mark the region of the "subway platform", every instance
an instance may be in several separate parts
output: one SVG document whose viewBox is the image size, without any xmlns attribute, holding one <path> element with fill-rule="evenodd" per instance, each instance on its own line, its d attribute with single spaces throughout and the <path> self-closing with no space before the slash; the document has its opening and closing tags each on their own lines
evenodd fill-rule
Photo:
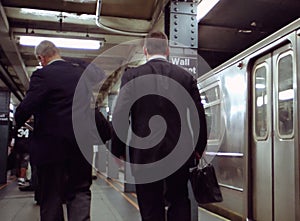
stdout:
<svg viewBox="0 0 300 221">
<path fill-rule="evenodd" d="M 105 174 L 97 173 L 97 179 L 93 180 L 92 191 L 91 220 L 94 221 L 141 221 L 135 193 L 124 193 L 124 184 L 117 179 L 108 179 Z M 0 186 L 0 221 L 39 221 L 39 207 L 34 200 L 34 196 L 33 192 L 21 192 L 18 188 L 16 179 L 8 179 L 8 183 Z M 198 208 L 198 220 L 201 221 L 229 221 L 228 220 L 199 207 Z M 65 214 L 65 220 L 67 220 L 66 213 Z"/>
</svg>

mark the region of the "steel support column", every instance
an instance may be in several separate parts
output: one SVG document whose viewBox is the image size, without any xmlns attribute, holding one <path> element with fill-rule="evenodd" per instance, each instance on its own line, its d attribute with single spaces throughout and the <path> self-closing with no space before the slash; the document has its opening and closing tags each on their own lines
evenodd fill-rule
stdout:
<svg viewBox="0 0 300 221">
<path fill-rule="evenodd" d="M 10 92 L 8 91 L 0 91 L 0 184 L 8 182 L 7 181 L 7 172 L 6 174 L 7 164 L 8 147 L 9 139 L 9 112 L 10 96 Z"/>
<path fill-rule="evenodd" d="M 110 158 L 108 158 L 108 162 L 107 175 L 109 178 L 113 178 L 118 179 L 119 177 L 119 167 L 114 159 Z M 108 120 L 111 121 L 113 113 L 113 105 L 115 98 L 116 100 L 117 94 L 113 93 L 110 93 L 108 96 L 108 105 L 109 109 L 108 116 Z M 110 152 L 112 148 L 111 145 L 111 141 L 112 140 L 108 141 L 108 145 Z"/>
<path fill-rule="evenodd" d="M 187 70 L 196 78 L 198 77 L 198 61 L 197 57 L 198 39 L 198 25 L 196 17 L 197 15 L 197 4 L 192 1 L 176 1 L 172 0 L 169 6 L 170 7 L 166 7 L 165 20 L 165 31 L 169 37 L 170 49 L 170 53 L 169 60 L 174 64 L 181 66 Z"/>
<path fill-rule="evenodd" d="M 197 15 L 197 6 L 196 2 L 192 1 L 179 1 L 171 0 L 169 7 L 166 7 L 165 12 L 165 33 L 168 35 L 169 39 L 170 52 L 169 61 L 184 68 L 192 74 L 194 78 L 198 78 L 198 58 L 197 54 L 198 42 L 198 25 L 196 17 Z M 191 221 L 198 221 L 198 205 L 193 196 L 192 191 L 190 184 L 189 183 L 188 189 L 191 202 Z"/>
</svg>

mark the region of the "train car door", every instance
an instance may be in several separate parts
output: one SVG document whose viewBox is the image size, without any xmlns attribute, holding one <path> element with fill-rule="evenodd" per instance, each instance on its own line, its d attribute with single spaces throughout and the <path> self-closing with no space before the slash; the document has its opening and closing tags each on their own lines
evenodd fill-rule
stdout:
<svg viewBox="0 0 300 221">
<path fill-rule="evenodd" d="M 272 74 L 271 76 L 272 69 L 271 54 L 262 57 L 255 62 L 252 73 L 252 82 L 253 93 L 252 97 L 253 111 L 252 109 L 253 117 L 253 126 L 252 130 L 253 134 L 253 143 L 250 150 L 252 154 L 251 160 L 252 176 L 252 197 L 253 219 L 263 221 L 272 221 L 272 203 L 273 199 L 272 194 L 273 187 L 272 182 L 272 158 L 273 152 L 272 129 L 273 125 L 272 118 L 272 110 L 271 112 L 272 102 L 271 88 Z"/>
<path fill-rule="evenodd" d="M 296 148 L 294 135 L 295 115 L 295 100 L 296 82 L 295 65 L 292 45 L 288 44 L 257 60 L 253 66 L 252 79 L 253 129 L 253 140 L 251 149 L 252 159 L 251 163 L 252 171 L 253 199 L 252 197 L 253 219 L 259 221 L 281 221 L 283 220 L 296 221 L 296 184 L 295 177 L 297 164 L 295 160 Z"/>
<path fill-rule="evenodd" d="M 297 145 L 295 145 L 295 117 L 297 112 L 296 109 L 296 77 L 295 58 L 291 43 L 273 52 L 272 60 L 273 62 L 274 76 L 274 83 L 273 96 L 275 103 L 273 106 L 274 133 L 273 170 L 274 175 L 273 179 L 274 187 L 274 220 L 277 221 L 283 220 L 296 221 L 295 213 L 296 209 L 296 184 L 295 175 L 299 172 L 296 168 L 296 158 L 297 160 L 296 151 Z"/>
</svg>

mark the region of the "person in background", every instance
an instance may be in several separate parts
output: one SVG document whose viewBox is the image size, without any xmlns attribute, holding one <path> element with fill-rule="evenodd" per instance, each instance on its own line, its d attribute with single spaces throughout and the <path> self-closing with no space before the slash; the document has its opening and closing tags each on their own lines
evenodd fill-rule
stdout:
<svg viewBox="0 0 300 221">
<path fill-rule="evenodd" d="M 17 161 L 16 152 L 14 148 L 15 138 L 14 139 L 15 134 L 15 130 L 13 126 L 13 123 L 10 123 L 9 136 L 8 152 L 7 165 L 6 169 L 8 174 L 9 174 L 8 178 L 11 180 L 14 180 L 17 176 L 17 166 L 18 168 Z"/>
<path fill-rule="evenodd" d="M 30 174 L 30 176 L 27 175 L 27 179 L 29 179 L 29 183 L 27 185 L 23 185 L 19 187 L 19 190 L 22 191 L 34 191 L 34 200 L 35 200 L 37 205 L 41 204 L 40 203 L 40 198 L 39 200 L 40 193 L 39 189 L 37 173 L 37 169 L 30 159 L 30 139 L 28 139 L 27 142 L 28 148 L 27 146 L 29 160 L 29 164 L 27 161 L 27 174 Z M 33 130 L 33 117 L 31 117 L 25 124 L 22 128 L 24 128 L 22 130 L 18 129 L 18 134 L 17 136 L 21 136 L 19 134 L 24 134 L 24 132 L 22 131 L 26 130 L 26 132 L 25 134 L 29 133 L 30 134 L 29 138 L 32 134 Z"/>
<path fill-rule="evenodd" d="M 92 170 L 91 166 L 82 153 L 76 141 L 72 120 L 72 107 L 75 90 L 81 76 L 85 69 L 79 65 L 63 60 L 57 47 L 50 41 L 45 40 L 35 47 L 35 54 L 43 68 L 34 71 L 30 79 L 30 86 L 23 101 L 18 106 L 15 113 L 15 119 L 17 127 L 22 126 L 27 119 L 33 114 L 34 116 L 34 128 L 30 144 L 32 149 L 30 153 L 32 162 L 37 167 L 38 179 L 40 190 L 40 211 L 41 221 L 59 221 L 64 220 L 62 203 L 66 200 L 67 212 L 68 220 L 73 221 L 90 220 L 90 214 L 91 194 L 90 187 L 92 183 Z"/>
<path fill-rule="evenodd" d="M 165 199 L 168 205 L 167 214 L 167 221 L 191 221 L 191 208 L 188 193 L 187 183 L 189 178 L 189 167 L 194 166 L 195 158 L 199 160 L 202 155 L 207 143 L 207 129 L 204 109 L 200 97 L 196 82 L 192 75 L 182 68 L 166 61 L 169 54 L 168 41 L 166 34 L 159 32 L 152 32 L 146 37 L 144 45 L 144 53 L 147 59 L 147 63 L 136 68 L 128 69 L 123 75 L 121 81 L 121 88 L 112 117 L 114 130 L 112 138 L 112 153 L 119 158 L 125 158 L 125 143 L 128 132 L 128 127 L 125 123 L 130 121 L 131 132 L 137 134 L 129 141 L 129 159 L 132 164 L 132 169 L 136 182 L 136 190 L 139 209 L 143 221 L 165 221 Z M 187 153 L 187 158 L 181 159 L 181 154 L 178 154 L 178 159 L 174 159 L 171 163 L 176 164 L 176 160 L 183 162 L 172 174 L 158 180 L 150 182 L 142 182 L 143 178 L 156 173 L 145 167 L 139 167 L 139 165 L 152 165 L 168 156 L 174 149 L 182 132 L 183 141 L 180 144 L 181 153 Z M 180 116 L 175 104 L 171 102 L 168 98 L 178 99 L 183 107 L 183 115 Z M 188 112 L 190 106 L 186 106 L 186 96 L 192 99 L 191 103 L 196 107 L 194 113 Z M 158 116 L 162 117 L 168 127 L 164 131 L 160 125 L 161 120 L 150 119 L 154 116 Z M 157 174 L 174 165 L 168 164 L 156 169 Z M 182 94 L 178 89 L 179 85 L 187 92 L 187 95 Z M 117 132 L 115 125 L 119 122 L 124 122 L 124 125 L 120 125 Z M 152 142 L 154 146 L 142 148 Z M 138 139 L 148 139 L 144 143 Z M 191 130 L 184 130 L 181 128 L 189 128 L 190 125 Z M 187 116 L 197 116 L 197 118 L 190 118 Z M 144 95 L 145 91 L 149 91 L 149 94 Z M 133 100 L 135 96 L 137 96 L 138 100 Z M 144 96 L 138 97 L 139 94 L 143 94 Z M 122 117 L 130 117 L 124 120 Z M 194 122 L 198 120 L 194 120 L 198 118 L 200 122 Z M 162 136 L 162 140 L 157 138 Z M 138 177 L 141 181 L 136 181 Z M 129 116 L 127 114 L 129 109 Z"/>
<path fill-rule="evenodd" d="M 14 148 L 17 154 L 18 174 L 18 185 L 20 186 L 24 186 L 26 185 L 26 181 L 30 179 L 28 178 L 27 177 L 27 171 L 29 168 L 29 160 L 30 156 L 29 154 L 30 150 L 29 149 L 29 145 L 31 133 L 30 129 L 24 125 L 16 129 L 14 137 L 15 141 L 14 142 Z M 30 120 L 28 120 L 27 123 L 30 123 Z"/>
</svg>

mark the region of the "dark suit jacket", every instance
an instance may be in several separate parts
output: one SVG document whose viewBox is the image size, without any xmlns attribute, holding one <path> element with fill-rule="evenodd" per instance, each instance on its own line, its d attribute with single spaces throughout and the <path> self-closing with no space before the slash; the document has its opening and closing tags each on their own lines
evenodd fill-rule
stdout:
<svg viewBox="0 0 300 221">
<path fill-rule="evenodd" d="M 113 120 L 114 132 L 112 138 L 112 153 L 118 157 L 125 156 L 125 144 L 116 134 L 115 124 L 122 123 L 124 116 L 124 112 L 129 109 L 130 122 L 132 130 L 135 134 L 143 139 L 147 139 L 147 143 L 139 142 L 137 137 L 132 137 L 128 146 L 134 146 L 139 148 L 129 148 L 131 162 L 141 164 L 155 162 L 170 154 L 181 138 L 180 147 L 189 149 L 194 147 L 201 156 L 207 144 L 207 134 L 206 121 L 203 107 L 195 79 L 185 70 L 162 59 L 154 59 L 141 66 L 126 71 L 122 77 L 120 93 L 113 113 Z M 165 132 L 159 121 L 152 124 L 154 130 L 150 131 L 149 120 L 155 115 L 161 116 L 168 125 Z M 185 106 L 186 96 L 180 91 L 180 87 L 188 94 L 196 108 L 193 113 L 189 113 L 189 107 Z M 151 148 L 145 149 L 140 149 L 141 145 L 148 145 L 148 141 L 154 140 L 154 144 L 160 136 L 164 137 L 160 141 Z M 119 136 L 126 137 L 129 128 L 125 125 L 119 125 Z M 181 105 L 183 105 L 181 118 L 178 108 L 171 99 L 179 100 Z M 145 79 L 139 78 L 146 75 L 155 77 Z M 195 115 L 198 116 L 199 122 L 195 122 Z M 174 85 L 173 80 L 181 85 L 182 86 Z M 144 96 L 144 93 L 148 93 L 149 95 Z M 149 90 L 154 93 L 149 94 Z M 190 149 L 190 154 L 194 151 Z M 170 96 L 170 99 L 165 98 Z M 164 76 L 168 78 L 160 77 Z M 192 134 L 198 132 L 198 134 Z"/>
<path fill-rule="evenodd" d="M 74 93 L 79 80 L 84 70 L 84 67 L 68 62 L 61 60 L 52 63 L 34 72 L 31 77 L 29 89 L 24 99 L 16 109 L 15 120 L 18 127 L 24 124 L 24 123 L 33 113 L 34 117 L 34 130 L 30 145 L 31 145 L 31 158 L 32 162 L 38 165 L 49 163 L 64 161 L 67 157 L 77 156 L 81 154 L 74 135 L 72 119 L 72 109 Z M 77 105 L 87 109 L 88 107 L 81 105 Z M 91 98 L 87 96 L 86 99 L 88 100 Z"/>
</svg>

